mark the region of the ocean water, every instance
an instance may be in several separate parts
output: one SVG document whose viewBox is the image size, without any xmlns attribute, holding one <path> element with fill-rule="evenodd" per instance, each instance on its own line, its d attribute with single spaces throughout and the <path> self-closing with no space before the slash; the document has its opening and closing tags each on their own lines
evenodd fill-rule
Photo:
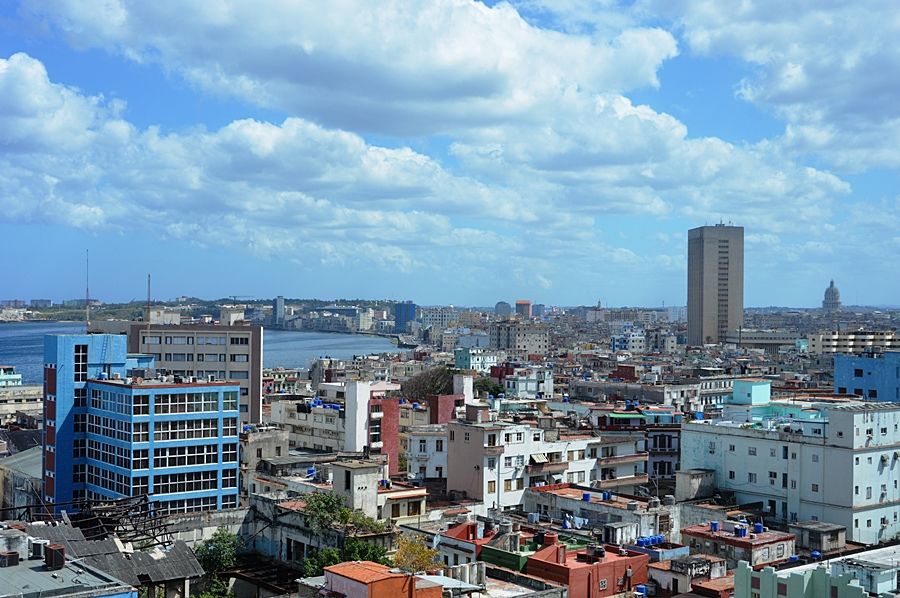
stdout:
<svg viewBox="0 0 900 598">
<path fill-rule="evenodd" d="M 366 335 L 270 330 L 264 330 L 264 367 L 307 367 L 311 361 L 321 356 L 337 358 L 347 358 L 357 355 L 375 353 L 398 352 L 397 348 L 388 338 Z M 59 322 L 28 322 L 24 323 L 0 323 L 0 364 L 15 366 L 17 372 L 23 374 L 23 384 L 38 384 L 42 382 L 43 357 L 43 337 L 47 334 L 70 334 L 83 332 L 84 324 Z"/>
</svg>

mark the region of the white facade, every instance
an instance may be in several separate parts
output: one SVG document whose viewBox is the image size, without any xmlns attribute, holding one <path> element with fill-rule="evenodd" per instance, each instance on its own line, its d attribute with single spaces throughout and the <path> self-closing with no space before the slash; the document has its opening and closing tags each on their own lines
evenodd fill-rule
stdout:
<svg viewBox="0 0 900 598">
<path fill-rule="evenodd" d="M 900 533 L 900 404 L 847 402 L 843 405 L 807 405 L 807 409 L 819 410 L 823 417 L 804 419 L 779 418 L 759 423 L 743 421 L 683 423 L 681 442 L 681 469 L 714 469 L 716 487 L 735 491 L 738 503 L 761 502 L 770 509 L 771 516 L 788 521 L 824 521 L 846 526 L 848 540 L 869 544 L 891 540 Z"/>
<path fill-rule="evenodd" d="M 812 354 L 829 353 L 863 353 L 867 348 L 879 347 L 885 350 L 900 350 L 900 335 L 893 331 L 858 331 L 856 332 L 830 332 L 809 335 L 808 353 Z"/>
<path fill-rule="evenodd" d="M 446 479 L 448 469 L 448 450 L 449 446 L 447 426 L 442 424 L 412 427 L 406 433 L 408 446 L 407 451 L 408 474 L 418 479 Z"/>
<path fill-rule="evenodd" d="M 506 396 L 510 398 L 531 399 L 537 399 L 539 394 L 544 398 L 551 398 L 554 392 L 553 375 L 552 370 L 543 367 L 517 368 L 513 374 L 505 376 L 503 382 Z"/>
<path fill-rule="evenodd" d="M 589 483 L 596 460 L 587 457 L 587 439 L 567 440 L 546 440 L 545 435 L 552 437 L 553 432 L 524 425 L 490 420 L 486 407 L 480 421 L 457 421 L 449 423 L 448 491 L 464 491 L 467 497 L 484 501 L 489 508 L 511 509 L 521 504 L 525 488 L 542 483 L 555 483 L 567 481 L 570 477 L 574 483 Z"/>
</svg>

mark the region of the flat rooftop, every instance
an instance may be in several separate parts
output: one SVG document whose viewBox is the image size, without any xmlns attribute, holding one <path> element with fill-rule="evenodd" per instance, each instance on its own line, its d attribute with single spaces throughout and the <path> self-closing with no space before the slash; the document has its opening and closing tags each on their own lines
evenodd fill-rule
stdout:
<svg viewBox="0 0 900 598">
<path fill-rule="evenodd" d="M 47 570 L 42 560 L 23 560 L 16 566 L 0 569 L 0 597 L 39 598 L 50 596 L 76 594 L 88 592 L 94 596 L 133 591 L 132 587 L 121 581 L 100 571 L 82 564 L 67 563 L 63 568 L 56 570 Z"/>
<path fill-rule="evenodd" d="M 699 525 L 682 528 L 681 532 L 683 536 L 685 535 L 704 538 L 734 545 L 760 545 L 794 539 L 796 535 L 788 533 L 772 530 L 759 533 L 754 533 L 750 526 L 746 536 L 740 537 L 731 532 L 720 529 L 714 532 L 710 530 L 708 525 Z"/>
<path fill-rule="evenodd" d="M 900 562 L 900 544 L 882 548 L 876 548 L 871 550 L 855 553 L 850 555 L 817 561 L 796 567 L 785 568 L 777 571 L 778 577 L 789 577 L 791 573 L 811 571 L 823 564 L 830 566 L 835 563 L 840 561 L 861 562 L 868 564 L 875 565 L 880 568 L 886 567 L 891 568 L 896 568 L 899 560 Z"/>
</svg>

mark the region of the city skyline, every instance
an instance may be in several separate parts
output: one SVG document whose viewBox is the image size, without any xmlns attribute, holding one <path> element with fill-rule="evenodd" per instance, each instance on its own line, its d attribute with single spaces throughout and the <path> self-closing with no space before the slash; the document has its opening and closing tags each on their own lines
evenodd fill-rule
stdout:
<svg viewBox="0 0 900 598">
<path fill-rule="evenodd" d="M 3 287 L 9 298 L 80 297 L 84 289 L 83 249 L 91 249 L 91 294 L 112 302 L 142 298 L 146 271 L 154 273 L 154 296 L 361 296 L 411 298 L 422 304 L 491 305 L 501 297 L 564 305 L 685 305 L 688 229 L 727 220 L 746 228 L 745 306 L 817 306 L 830 279 L 835 280 L 847 305 L 896 305 L 900 279 L 889 253 L 899 248 L 900 203 L 894 190 L 899 165 L 896 91 L 873 65 L 895 68 L 893 25 L 878 18 L 877 3 L 802 9 L 747 4 L 732 16 L 716 5 L 646 1 L 589 8 L 528 2 L 490 5 L 462 2 L 359 4 L 331 14 L 302 5 L 253 8 L 222 2 L 217 9 L 114 1 L 91 7 L 23 0 L 0 7 L 0 214 L 0 233 L 16 251 Z"/>
</svg>

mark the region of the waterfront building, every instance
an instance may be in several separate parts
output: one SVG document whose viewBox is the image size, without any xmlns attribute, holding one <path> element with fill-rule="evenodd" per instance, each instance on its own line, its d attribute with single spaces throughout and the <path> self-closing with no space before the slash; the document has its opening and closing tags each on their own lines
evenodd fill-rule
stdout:
<svg viewBox="0 0 900 598">
<path fill-rule="evenodd" d="M 285 319 L 285 302 L 283 296 L 278 296 L 273 300 L 272 321 L 275 326 L 283 326 Z"/>
<path fill-rule="evenodd" d="M 417 305 L 411 301 L 396 302 L 393 308 L 395 327 L 395 332 L 402 334 L 409 332 L 409 324 L 413 322 L 416 318 L 417 312 Z"/>
<path fill-rule="evenodd" d="M 124 335 L 48 335 L 44 344 L 44 413 L 45 429 L 43 491 L 45 502 L 61 510 L 74 510 L 68 503 L 82 499 L 111 499 L 148 494 L 157 514 L 214 510 L 237 507 L 238 485 L 238 385 L 225 382 L 176 382 L 172 376 L 153 378 L 153 358 L 147 355 L 127 355 Z"/>
<path fill-rule="evenodd" d="M 834 366 L 834 384 L 835 392 L 839 394 L 853 394 L 866 399 L 876 401 L 900 401 L 900 351 L 862 353 L 858 355 L 835 355 Z"/>
<path fill-rule="evenodd" d="M 442 331 L 458 320 L 458 312 L 451 306 L 423 308 L 419 310 L 419 318 L 424 329 L 430 327 L 436 331 Z"/>
<path fill-rule="evenodd" d="M 693 228 L 688 233 L 688 344 L 694 346 L 706 344 L 716 344 L 723 341 L 727 331 L 739 329 L 743 325 L 744 227 L 719 225 Z"/>
<path fill-rule="evenodd" d="M 240 386 L 240 416 L 243 423 L 258 423 L 262 416 L 262 380 L 263 328 L 258 325 L 228 325 L 198 324 L 162 325 L 131 323 L 128 332 L 128 351 L 132 353 L 143 353 L 153 357 L 156 370 L 186 380 L 193 379 L 226 381 Z"/>
<path fill-rule="evenodd" d="M 682 498 L 699 497 L 696 492 L 685 490 L 688 471 L 708 472 L 713 487 L 733 493 L 738 504 L 761 503 L 771 519 L 788 523 L 800 521 L 823 521 L 846 527 L 848 540 L 868 544 L 891 540 L 900 532 L 900 450 L 900 403 L 868 403 L 840 398 L 816 397 L 770 400 L 770 382 L 763 380 L 736 380 L 732 401 L 725 406 L 720 419 L 683 422 L 681 432 L 681 467 L 676 494 Z"/>
</svg>

